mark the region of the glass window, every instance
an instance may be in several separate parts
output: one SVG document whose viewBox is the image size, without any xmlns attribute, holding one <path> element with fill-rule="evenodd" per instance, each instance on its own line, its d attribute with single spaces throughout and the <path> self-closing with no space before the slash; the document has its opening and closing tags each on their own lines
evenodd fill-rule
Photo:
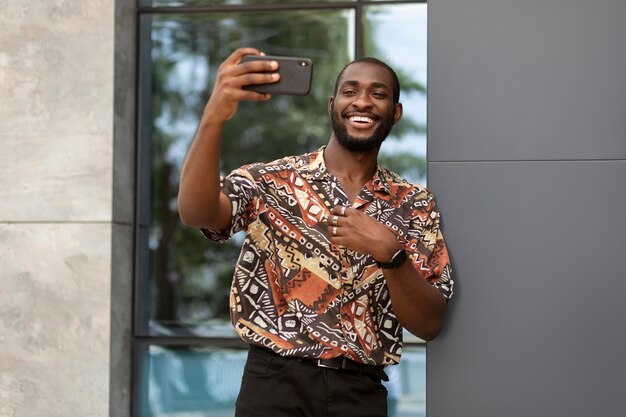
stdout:
<svg viewBox="0 0 626 417">
<path fill-rule="evenodd" d="M 148 344 L 140 346 L 138 355 L 139 371 L 138 386 L 142 388 L 136 414 L 141 417 L 230 417 L 234 415 L 234 409 L 247 356 L 247 350 L 242 347 L 217 347 L 209 346 L 197 347 Z M 386 369 L 390 381 L 385 384 L 389 394 L 388 399 L 389 417 L 425 417 L 425 347 L 408 347 L 404 353 L 400 364 Z"/>
<path fill-rule="evenodd" d="M 214 347 L 164 346 L 154 345 L 141 346 L 139 354 L 140 373 L 139 385 L 143 390 L 137 412 L 140 417 L 190 416 L 199 417 L 230 417 L 234 415 L 234 408 L 240 385 L 248 349 L 232 347 Z"/>
<path fill-rule="evenodd" d="M 424 185 L 426 181 L 426 72 L 427 5 L 423 3 L 417 4 L 376 5 L 365 8 L 365 30 L 364 45 L 365 55 L 377 56 L 392 66 L 399 76 L 402 88 L 400 99 L 403 105 L 403 120 L 394 129 L 386 142 L 381 148 L 380 160 L 382 164 L 391 167 L 407 179 Z"/>
<path fill-rule="evenodd" d="M 219 2 L 195 1 L 141 0 L 141 6 L 172 6 L 167 12 L 140 9 L 139 133 L 136 282 L 134 342 L 137 354 L 135 408 L 138 416 L 232 416 L 246 353 L 230 324 L 228 302 L 233 271 L 243 237 L 239 235 L 222 245 L 207 241 L 198 231 L 180 224 L 177 207 L 179 171 L 214 82 L 219 64 L 237 47 L 253 46 L 273 55 L 306 56 L 314 61 L 312 93 L 305 97 L 277 96 L 265 103 L 241 103 L 236 118 L 227 124 L 222 147 L 222 173 L 227 173 L 243 164 L 307 152 L 327 143 L 331 130 L 326 107 L 339 70 L 358 54 L 381 57 L 398 71 L 403 88 L 401 94 L 405 116 L 382 147 L 380 162 L 412 181 L 425 182 L 426 122 L 426 5 L 415 2 L 356 1 L 322 7 L 324 2 L 298 2 L 302 7 L 286 2 L 223 0 Z M 396 410 L 398 416 L 424 416 L 425 352 L 418 339 L 408 337 L 401 364 L 389 370 L 390 411 Z M 273 3 L 271 10 L 244 6 L 252 4 Z M 204 6 L 201 10 L 175 10 L 179 6 Z"/>
</svg>

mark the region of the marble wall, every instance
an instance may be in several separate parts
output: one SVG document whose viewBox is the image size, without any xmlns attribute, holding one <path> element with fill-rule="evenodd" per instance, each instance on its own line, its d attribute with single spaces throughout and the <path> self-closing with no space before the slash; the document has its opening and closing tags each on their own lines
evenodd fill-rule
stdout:
<svg viewBox="0 0 626 417">
<path fill-rule="evenodd" d="M 47 417 L 127 415 L 130 407 L 126 405 L 130 370 L 129 348 L 132 229 L 132 154 L 114 159 L 114 142 L 132 143 L 132 122 L 117 118 L 118 131 L 126 137 L 115 137 L 114 97 L 120 86 L 115 83 L 116 31 L 119 27 L 115 1 L 93 0 L 88 2 L 65 0 L 0 0 L 0 173 L 0 417 Z M 115 194 L 125 194 L 125 206 L 114 210 L 126 215 L 119 220 L 113 212 Z M 125 386 L 115 394 L 120 410 L 114 413 L 110 405 L 110 386 Z M 118 369 L 123 381 L 110 381 L 112 359 Z M 115 171 L 116 165 L 125 164 L 122 178 Z M 121 303 L 116 309 L 112 332 L 112 305 Z M 134 30 L 131 18 L 129 33 Z M 112 292 L 120 295 L 113 301 Z"/>
<path fill-rule="evenodd" d="M 55 416 L 108 416 L 110 308 L 110 251 L 111 225 L 105 224 L 69 223 L 0 223 L 0 244 L 2 255 L 0 302 L 0 416 L 48 417 Z"/>
</svg>

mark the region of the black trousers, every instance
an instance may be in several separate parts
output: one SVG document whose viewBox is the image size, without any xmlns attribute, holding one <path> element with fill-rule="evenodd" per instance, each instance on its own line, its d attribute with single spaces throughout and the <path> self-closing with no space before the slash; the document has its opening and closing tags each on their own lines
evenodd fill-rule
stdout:
<svg viewBox="0 0 626 417">
<path fill-rule="evenodd" d="M 236 406 L 235 417 L 387 417 L 387 391 L 381 382 L 380 377 L 370 373 L 349 370 L 321 368 L 311 361 L 305 359 L 285 358 L 266 350 L 251 347 L 246 363 L 240 391 Z"/>
</svg>

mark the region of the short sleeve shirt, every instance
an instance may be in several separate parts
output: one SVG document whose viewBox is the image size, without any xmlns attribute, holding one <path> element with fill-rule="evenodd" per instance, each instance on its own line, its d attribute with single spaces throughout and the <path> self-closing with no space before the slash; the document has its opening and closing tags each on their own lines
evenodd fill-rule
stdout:
<svg viewBox="0 0 626 417">
<path fill-rule="evenodd" d="M 433 196 L 426 188 L 408 183 L 392 172 L 380 166 L 351 204 L 338 181 L 325 167 L 323 147 L 314 152 L 266 163 L 251 164 L 235 170 L 222 179 L 222 191 L 232 202 L 232 223 L 229 230 L 202 230 L 206 237 L 216 241 L 225 241 L 234 233 L 243 230 L 246 234 L 233 277 L 230 304 L 232 321 L 238 335 L 248 343 L 267 347 L 282 355 L 323 359 L 344 356 L 365 364 L 388 365 L 398 363 L 402 352 L 402 328 L 395 315 L 383 273 L 372 256 L 331 245 L 326 220 L 331 208 L 338 205 L 350 206 L 371 216 L 392 230 L 423 277 L 440 291 L 447 300 L 453 295 L 453 282 L 447 248 L 440 227 L 440 215 Z"/>
</svg>

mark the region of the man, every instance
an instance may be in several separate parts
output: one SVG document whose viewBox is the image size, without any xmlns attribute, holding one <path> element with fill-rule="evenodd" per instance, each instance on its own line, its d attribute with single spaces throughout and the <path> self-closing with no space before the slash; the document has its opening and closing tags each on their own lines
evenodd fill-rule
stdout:
<svg viewBox="0 0 626 417">
<path fill-rule="evenodd" d="M 220 179 L 220 149 L 222 126 L 235 115 L 239 100 L 270 100 L 270 95 L 242 89 L 244 85 L 277 82 L 277 63 L 262 60 L 240 63 L 242 56 L 262 54 L 254 48 L 241 48 L 221 64 L 215 85 L 180 175 L 179 212 L 184 223 L 201 228 L 208 238 L 222 242 L 241 229 L 247 233 L 235 273 L 231 295 L 231 318 L 239 336 L 251 345 L 237 405 L 237 416 L 331 416 L 386 416 L 386 392 L 380 381 L 386 378 L 383 367 L 399 362 L 402 348 L 402 327 L 428 341 L 438 334 L 453 287 L 447 250 L 439 227 L 440 217 L 433 197 L 425 188 L 411 185 L 376 163 L 381 144 L 402 116 L 397 75 L 386 63 L 370 58 L 352 62 L 340 73 L 328 105 L 333 131 L 327 146 L 309 154 L 245 166 Z"/>
</svg>

